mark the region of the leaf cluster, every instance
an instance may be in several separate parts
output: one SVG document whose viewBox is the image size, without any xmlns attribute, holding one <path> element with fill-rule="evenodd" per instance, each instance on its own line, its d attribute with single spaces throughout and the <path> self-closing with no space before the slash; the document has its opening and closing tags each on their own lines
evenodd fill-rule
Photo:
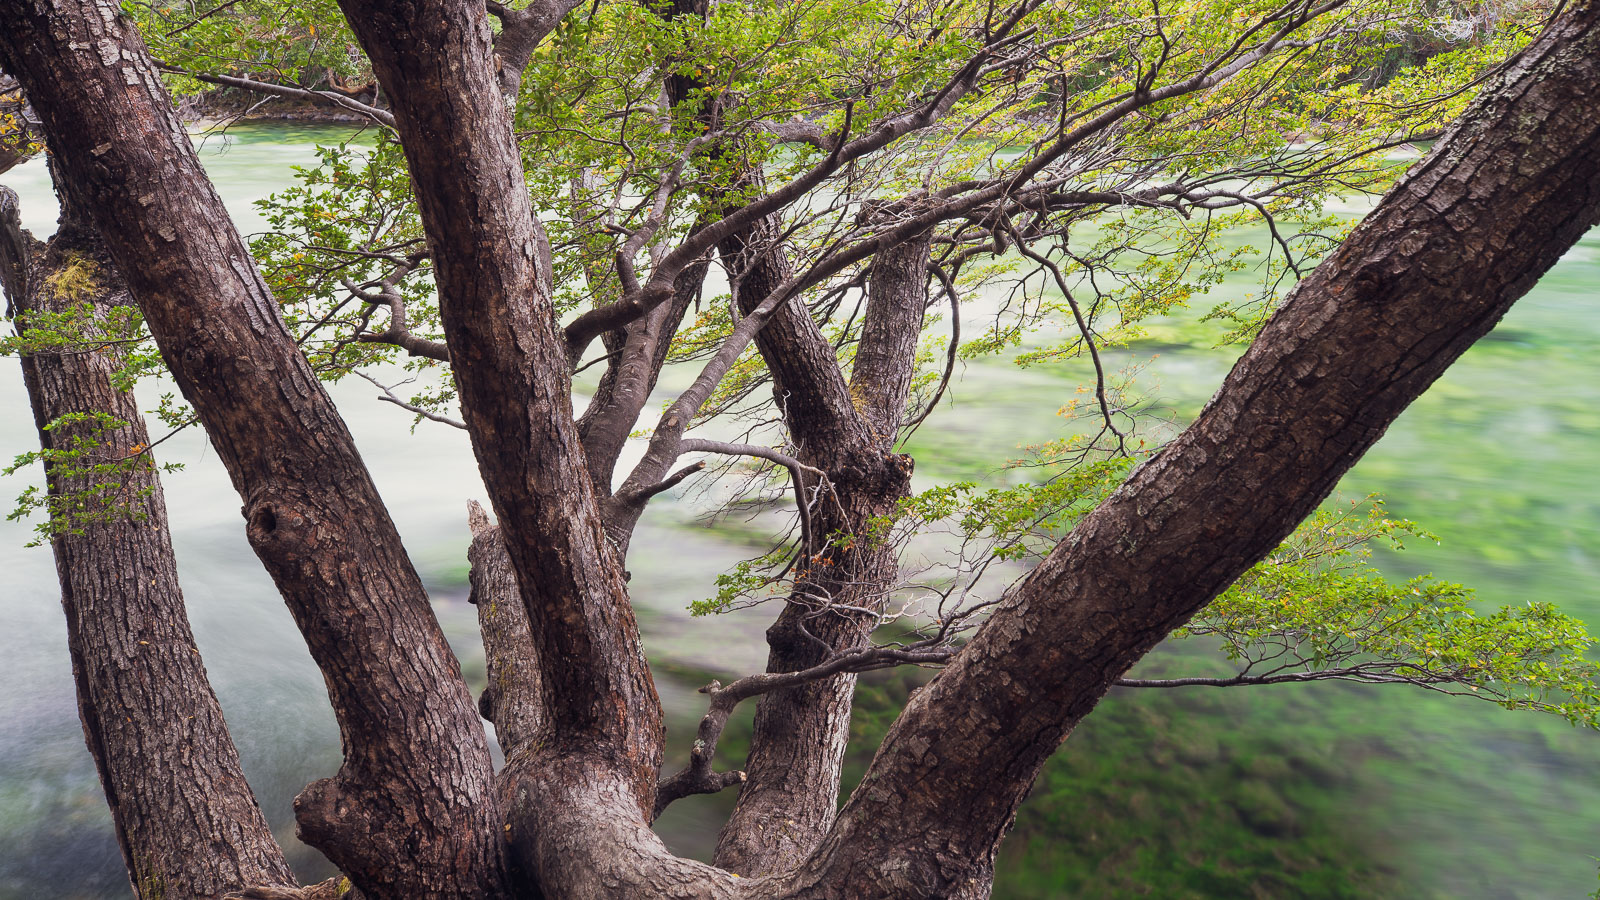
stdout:
<svg viewBox="0 0 1600 900">
<path fill-rule="evenodd" d="M 62 535 L 83 535 L 88 526 L 125 520 L 144 521 L 148 515 L 144 503 L 156 489 L 156 481 L 135 477 L 156 468 L 146 445 L 121 446 L 116 434 L 130 424 L 104 412 L 65 414 L 44 427 L 46 432 L 66 435 L 63 445 L 22 454 L 0 472 L 5 477 L 42 462 L 47 481 L 54 489 L 43 490 L 37 485 L 28 486 L 19 496 L 7 521 L 18 521 L 37 514 L 43 518 L 34 526 L 35 537 L 27 546 L 37 546 Z M 182 464 L 161 464 L 161 471 L 177 471 Z"/>
</svg>

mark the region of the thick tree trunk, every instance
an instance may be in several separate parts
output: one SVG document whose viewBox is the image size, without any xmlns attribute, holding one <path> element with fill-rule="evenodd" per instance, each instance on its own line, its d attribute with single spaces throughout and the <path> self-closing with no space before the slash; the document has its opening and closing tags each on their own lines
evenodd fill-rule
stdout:
<svg viewBox="0 0 1600 900">
<path fill-rule="evenodd" d="M 1337 251 L 1294 291 L 1195 423 L 1087 518 L 1006 600 L 950 667 L 914 696 L 820 850 L 789 883 L 789 891 L 807 897 L 949 897 L 987 866 L 1040 765 L 1128 668 L 1288 535 L 1397 416 L 1504 313 L 1600 216 L 1600 124 L 1591 103 L 1600 80 L 1600 4 L 1573 8 L 1512 64 Z"/>
<path fill-rule="evenodd" d="M 287 333 L 275 304 L 193 151 L 135 29 L 110 3 L 0 3 L 0 63 L 17 76 L 37 109 L 71 201 L 89 209 L 186 399 L 194 406 L 244 502 L 248 537 L 288 604 L 323 674 L 341 730 L 345 762 L 336 778 L 312 784 L 296 802 L 301 837 L 325 853 L 370 898 L 493 897 L 502 891 L 502 841 L 486 737 L 452 652 L 432 615 L 427 596 L 347 430 L 323 388 Z"/>
<path fill-rule="evenodd" d="M 565 897 L 978 897 L 986 890 L 997 846 L 1040 765 L 1123 671 L 1287 535 L 1391 421 L 1600 217 L 1600 126 L 1588 103 L 1600 79 L 1600 7 L 1575 7 L 1501 76 L 1458 127 L 1291 298 L 1191 428 L 1091 515 L 1006 600 L 950 667 L 911 700 L 848 806 L 795 873 L 751 880 L 670 856 L 646 825 L 659 751 L 659 713 L 614 555 L 606 546 L 567 405 L 565 356 L 536 276 L 527 201 L 491 68 L 483 11 L 466 3 L 345 3 L 392 96 L 432 241 L 464 409 L 506 536 L 542 679 L 535 746 L 508 765 L 505 831 L 548 893 Z M 482 731 L 461 727 L 454 667 L 445 667 L 409 569 L 343 431 L 297 355 L 284 353 L 273 309 L 171 121 L 148 107 L 154 77 L 110 10 L 92 5 L 88 21 L 23 3 L 0 5 L 0 58 L 25 78 L 76 189 L 92 199 L 116 260 L 147 262 L 131 286 L 249 503 L 252 539 L 287 593 L 327 674 L 350 754 L 340 784 L 352 833 L 315 832 L 383 896 L 495 895 L 500 870 L 479 821 L 496 808 L 478 776 Z M 846 418 L 829 392 L 805 398 L 822 434 Z M 826 372 L 787 373 L 781 357 L 773 374 L 794 388 Z M 282 460 L 262 450 L 274 428 L 288 430 Z M 377 704 L 403 718 L 385 732 Z M 384 664 L 405 665 L 410 677 L 396 679 Z"/>
<path fill-rule="evenodd" d="M 644 657 L 618 555 L 605 534 L 572 414 L 566 347 L 536 267 L 534 218 L 508 115 L 497 91 L 485 7 L 460 0 L 417 0 L 395 3 L 343 0 L 342 7 L 392 102 L 434 259 L 443 321 L 465 420 L 528 613 L 545 715 L 534 747 L 516 755 L 503 778 L 514 780 L 507 827 L 519 859 L 540 878 L 575 875 L 575 867 L 604 859 L 605 845 L 587 844 L 585 856 L 566 853 L 566 842 L 584 839 L 584 833 L 561 827 L 561 802 L 580 798 L 551 786 L 580 785 L 607 798 L 609 809 L 626 820 L 616 825 L 664 850 L 649 832 L 664 737 L 660 705 Z"/>
<path fill-rule="evenodd" d="M 190 629 L 179 584 L 160 479 L 147 456 L 120 477 L 117 502 L 126 508 L 110 519 L 83 521 L 53 538 L 81 720 L 87 744 L 101 778 L 126 867 L 137 897 L 166 900 L 213 898 L 250 885 L 293 886 L 294 878 L 247 782 Z M 21 331 L 32 317 L 79 310 L 102 321 L 113 306 L 133 304 L 97 235 L 65 206 L 59 231 L 47 248 L 20 231 L 15 194 L 0 186 L 0 278 Z M 132 393 L 117 389 L 111 379 L 121 364 L 118 346 L 23 356 L 23 374 L 44 450 L 70 450 L 78 438 L 95 442 L 94 460 L 111 463 L 149 445 L 149 435 Z M 47 481 L 50 497 L 65 499 L 92 488 L 96 476 L 56 474 Z M 127 424 L 107 431 L 89 423 L 47 425 L 71 414 L 105 414 Z M 71 292 L 56 289 L 62 275 L 79 287 Z"/>
</svg>

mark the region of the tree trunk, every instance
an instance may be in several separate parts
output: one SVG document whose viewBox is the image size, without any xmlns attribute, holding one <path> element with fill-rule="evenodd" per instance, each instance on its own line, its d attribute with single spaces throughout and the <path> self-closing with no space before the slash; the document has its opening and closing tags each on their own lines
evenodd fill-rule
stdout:
<svg viewBox="0 0 1600 900">
<path fill-rule="evenodd" d="M 338 776 L 310 785 L 295 802 L 301 837 L 322 851 L 370 898 L 493 897 L 502 892 L 503 852 L 486 737 L 454 657 L 433 615 L 425 592 L 341 418 L 285 328 L 274 302 L 196 157 L 135 28 L 107 2 L 63 4 L 26 0 L 0 5 L 0 64 L 17 75 L 40 117 L 71 202 L 89 209 L 186 399 L 193 405 L 243 500 L 249 540 L 285 598 L 326 680 L 346 756 Z"/>
<path fill-rule="evenodd" d="M 1006 599 L 955 662 L 912 698 L 822 847 L 789 883 L 789 891 L 807 897 L 949 897 L 990 864 L 1015 811 L 1044 761 L 1123 673 L 1290 533 L 1407 406 L 1510 308 L 1600 217 L 1600 124 L 1591 102 L 1600 79 L 1600 5 L 1586 3 L 1564 16 L 1498 77 L 1438 144 L 1275 315 L 1195 423 L 1089 516 Z"/>
<path fill-rule="evenodd" d="M 519 860 L 542 879 L 558 871 L 569 877 L 613 851 L 593 835 L 563 824 L 565 815 L 590 816 L 562 805 L 605 798 L 605 810 L 624 819 L 613 826 L 665 854 L 649 830 L 664 738 L 660 704 L 644 657 L 618 554 L 606 536 L 572 414 L 566 346 L 536 268 L 535 222 L 508 113 L 499 97 L 484 6 L 458 0 L 413 0 L 395 3 L 343 0 L 342 7 L 392 102 L 433 256 L 442 317 L 465 422 L 526 607 L 545 714 L 534 748 L 517 755 L 502 777 L 513 781 L 507 828 Z"/>
<path fill-rule="evenodd" d="M 876 384 L 846 385 L 835 351 L 801 303 L 781 306 L 755 339 L 774 381 L 773 391 L 801 461 L 829 473 L 831 495 L 816 502 L 809 531 L 818 546 L 807 548 L 791 596 L 767 634 L 770 649 L 767 672 L 793 672 L 822 663 L 832 652 L 859 647 L 869 639 L 877 618 L 858 611 L 880 609 L 898 574 L 897 549 L 884 542 L 861 541 L 835 547 L 830 534 L 865 535 L 872 518 L 889 515 L 910 490 L 911 458 L 891 453 L 911 375 L 922 316 L 922 283 L 912 284 L 919 270 L 925 280 L 927 244 L 893 250 L 874 271 L 868 302 L 867 354 Z M 734 811 L 720 835 L 715 860 L 718 865 L 745 875 L 764 875 L 792 868 L 809 854 L 834 821 L 857 676 L 844 674 L 763 695 L 758 702 L 744 784 Z M 782 223 L 773 215 L 751 231 L 726 239 L 718 248 L 737 276 L 736 301 L 747 315 L 792 274 L 779 239 Z"/>
<path fill-rule="evenodd" d="M 53 537 L 81 722 L 106 795 L 122 855 L 137 897 L 175 900 L 215 897 L 251 885 L 293 886 L 295 880 L 247 782 L 191 632 L 180 589 L 160 480 L 148 455 L 120 477 L 118 503 L 126 509 L 108 520 L 90 519 Z M 149 435 L 132 393 L 112 385 L 122 353 L 114 346 L 23 355 L 23 374 L 44 450 L 70 450 L 79 439 L 95 442 L 93 461 L 111 463 L 148 446 Z M 20 230 L 15 194 L 0 186 L 0 279 L 21 332 L 32 317 L 82 309 L 101 322 L 112 307 L 132 304 L 98 237 L 64 205 L 60 230 L 46 248 Z M 96 476 L 55 473 L 47 480 L 50 497 L 64 499 L 91 489 Z M 45 427 L 71 414 L 105 414 L 127 424 L 108 430 L 86 422 Z M 80 287 L 57 290 L 66 278 Z"/>
<path fill-rule="evenodd" d="M 541 684 L 534 745 L 507 767 L 505 821 L 485 786 L 482 730 L 464 725 L 459 679 L 345 431 L 278 325 L 275 311 L 164 105 L 146 59 L 108 7 L 52 14 L 37 3 L 0 4 L 0 61 L 24 75 L 76 194 L 94 201 L 97 222 L 130 279 L 169 361 L 246 496 L 253 542 L 286 593 L 327 676 L 346 737 L 347 763 L 337 787 L 322 790 L 339 808 L 302 815 L 303 827 L 356 868 L 362 889 L 384 897 L 495 896 L 499 891 L 501 830 L 549 894 L 564 897 L 978 897 L 986 890 L 998 844 L 1042 762 L 1134 662 L 1281 541 L 1391 422 L 1600 216 L 1600 125 L 1589 102 L 1600 79 L 1600 6 L 1575 6 L 1498 78 L 1458 125 L 1325 264 L 1295 291 L 1195 424 L 1091 515 L 1008 597 L 947 670 L 912 698 L 850 802 L 796 872 L 752 880 L 671 856 L 647 826 L 660 750 L 660 719 L 615 555 L 606 545 L 569 412 L 565 355 L 538 284 L 526 193 L 491 67 L 483 9 L 468 2 L 345 3 L 392 97 L 430 236 L 465 414 L 499 516 L 532 636 Z M 820 433 L 852 426 L 832 387 L 799 399 Z M 795 356 L 772 356 L 780 388 L 831 380 L 817 347 L 798 344 L 813 371 L 789 371 Z M 865 478 L 892 479 L 895 464 L 856 456 Z"/>
</svg>

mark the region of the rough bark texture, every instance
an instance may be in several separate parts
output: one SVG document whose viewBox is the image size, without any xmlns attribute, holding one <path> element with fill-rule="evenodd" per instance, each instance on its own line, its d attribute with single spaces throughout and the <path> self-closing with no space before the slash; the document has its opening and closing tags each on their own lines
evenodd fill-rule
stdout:
<svg viewBox="0 0 1600 900">
<path fill-rule="evenodd" d="M 345 760 L 337 777 L 312 784 L 295 802 L 301 836 L 336 863 L 369 898 L 487 897 L 502 890 L 502 847 L 487 740 L 453 655 L 432 614 L 426 594 L 341 418 L 287 332 L 271 297 L 193 151 L 137 33 L 112 4 L 37 2 L 0 3 L 0 64 L 17 75 L 38 110 L 69 195 L 90 211 L 187 400 L 193 405 L 243 500 L 249 540 L 285 598 L 324 676 L 341 731 Z"/>
<path fill-rule="evenodd" d="M 586 785 L 610 798 L 628 828 L 647 837 L 664 738 L 660 705 L 645 661 L 618 557 L 605 534 L 573 418 L 565 344 L 537 270 L 536 228 L 508 113 L 499 97 L 484 7 L 454 0 L 384 3 L 344 0 L 343 7 L 393 105 L 435 265 L 441 308 L 463 415 L 523 597 L 535 646 L 545 713 L 534 748 L 515 756 L 503 774 L 516 798 L 536 797 L 537 807 L 508 809 L 509 830 L 520 861 L 541 879 L 571 878 L 604 857 L 603 846 L 589 841 L 583 854 L 551 851 L 584 835 L 558 826 L 560 818 L 545 795 L 550 784 Z"/>
<path fill-rule="evenodd" d="M 892 447 L 902 423 L 915 369 L 915 357 L 928 299 L 930 244 L 927 235 L 879 251 L 871 265 L 867 304 L 850 380 L 850 393 L 885 451 Z"/>
<path fill-rule="evenodd" d="M 53 539 L 81 721 L 89 751 L 97 766 L 133 890 L 140 898 L 212 898 L 249 885 L 293 886 L 294 878 L 246 780 L 190 629 L 178 580 L 159 475 L 148 457 L 119 483 L 126 514 L 107 521 L 90 521 Z M 112 385 L 120 349 L 111 345 L 94 350 L 23 356 L 22 369 L 43 449 L 70 449 L 78 436 L 98 442 L 95 459 L 112 462 L 149 445 L 149 436 L 133 395 Z M 21 330 L 31 317 L 87 306 L 101 319 L 111 307 L 133 304 L 93 229 L 72 220 L 67 206 L 57 235 L 45 248 L 20 231 L 15 194 L 0 186 L 0 281 Z M 109 432 L 81 424 L 43 428 L 64 415 L 102 412 L 128 424 Z M 67 497 L 91 487 L 93 476 L 54 476 L 47 483 L 52 497 Z M 71 269 L 75 292 L 57 292 L 53 277 Z"/>
<path fill-rule="evenodd" d="M 508 758 L 529 746 L 538 736 L 540 724 L 544 719 L 536 647 L 514 570 L 499 529 L 491 523 L 482 508 L 475 502 L 469 504 L 469 524 L 473 535 L 469 550 L 471 592 L 469 601 L 476 606 L 487 660 L 487 685 L 479 700 L 480 713 L 495 725 L 500 746 Z"/>
<path fill-rule="evenodd" d="M 844 379 L 835 351 L 801 303 L 781 306 L 755 339 L 773 379 L 773 390 L 801 462 L 828 472 L 830 493 L 815 503 L 809 530 L 818 546 L 806 548 L 792 594 L 767 636 L 770 648 L 767 672 L 792 672 L 818 665 L 832 652 L 862 646 L 877 623 L 872 615 L 827 607 L 879 608 L 898 571 L 894 547 L 863 541 L 848 547 L 822 545 L 831 534 L 864 534 L 870 518 L 887 515 L 908 492 L 911 460 L 890 451 L 904 402 L 885 399 L 897 383 L 909 384 L 921 308 L 914 319 L 888 312 L 868 313 L 878 325 L 874 365 L 887 380 L 882 388 L 863 393 L 881 401 L 861 404 L 879 415 L 869 420 Z M 833 823 L 857 676 L 844 674 L 763 695 L 757 708 L 744 784 L 734 811 L 720 835 L 715 860 L 718 865 L 745 875 L 771 874 L 797 865 Z M 736 275 L 735 300 L 747 315 L 792 274 L 781 244 L 778 217 L 767 217 L 756 228 L 727 239 L 718 248 Z M 868 305 L 891 305 L 911 278 L 894 259 L 899 279 L 882 278 Z M 926 244 L 900 256 L 926 261 Z M 893 326 L 910 327 L 911 335 L 887 335 Z"/>
<path fill-rule="evenodd" d="M 953 664 L 911 699 L 828 838 L 788 888 L 809 897 L 947 897 L 988 863 L 1041 764 L 1132 664 L 1282 540 L 1402 411 L 1600 218 L 1600 120 L 1593 115 L 1592 93 L 1600 82 L 1600 7 L 1591 2 L 1562 18 L 1502 76 L 1335 253 L 1300 286 L 1239 363 L 1196 422 L 1082 523 L 1010 596 Z"/>
<path fill-rule="evenodd" d="M 534 228 L 491 67 L 483 10 L 462 2 L 345 3 L 392 97 L 430 235 L 463 405 L 524 602 L 541 683 L 536 737 L 505 769 L 505 821 L 492 821 L 548 894 L 561 897 L 968 898 L 986 893 L 998 844 L 1044 759 L 1134 662 L 1285 537 L 1392 421 L 1600 216 L 1600 125 L 1589 102 L 1600 79 L 1600 32 L 1594 0 L 1571 10 L 1520 58 L 1273 319 L 1195 424 L 1091 515 L 1004 602 L 948 669 L 911 699 L 852 799 L 795 872 L 752 880 L 671 856 L 647 826 L 659 757 L 659 715 L 615 556 L 606 545 L 566 398 L 566 359 L 535 270 Z M 352 827 L 319 835 L 361 870 L 377 896 L 491 895 L 476 812 L 495 810 L 474 769 L 483 734 L 455 729 L 453 666 L 430 707 L 417 709 L 384 662 L 424 677 L 440 641 L 421 640 L 397 572 L 409 573 L 384 515 L 317 386 L 274 341 L 275 313 L 189 154 L 151 150 L 187 146 L 169 121 L 126 98 L 158 92 L 141 56 L 124 57 L 115 17 L 92 5 L 88 22 L 29 3 L 0 4 L 0 63 L 25 70 L 59 157 L 96 206 L 115 258 L 147 264 L 133 288 L 224 457 L 248 490 L 253 540 L 291 598 L 329 680 L 350 753 L 343 779 Z M 841 487 L 879 498 L 904 471 L 859 422 L 834 360 L 796 320 L 784 341 L 762 346 L 781 389 L 815 420 L 814 435 L 838 430 L 844 458 L 823 466 Z M 247 397 L 249 414 L 291 434 L 280 459 L 259 449 L 264 437 L 233 417 L 223 395 Z M 393 731 L 363 730 L 361 699 L 407 713 Z M 828 640 L 846 638 L 862 618 L 825 614 L 809 630 Z M 802 580 L 822 591 L 842 558 L 822 556 Z M 390 811 L 414 813 L 412 841 L 395 843 Z M 797 855 L 800 839 L 774 834 L 778 855 Z M 325 645 L 330 635 L 353 642 L 344 657 Z M 802 453 L 821 453 L 826 442 L 803 439 Z M 371 870 L 380 853 L 393 874 Z M 305 623 L 312 611 L 337 621 Z"/>
</svg>

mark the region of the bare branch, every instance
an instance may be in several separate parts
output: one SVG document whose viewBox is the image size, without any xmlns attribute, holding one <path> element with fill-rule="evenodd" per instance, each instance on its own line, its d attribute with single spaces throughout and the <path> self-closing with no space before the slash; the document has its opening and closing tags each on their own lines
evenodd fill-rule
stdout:
<svg viewBox="0 0 1600 900">
<path fill-rule="evenodd" d="M 405 300 L 398 288 L 398 284 L 413 268 L 409 262 L 399 266 L 376 285 L 379 289 L 376 295 L 344 278 L 340 279 L 346 290 L 364 302 L 373 305 L 386 305 L 389 310 L 389 324 L 385 331 L 377 333 L 361 333 L 356 336 L 356 340 L 367 343 L 386 343 L 402 348 L 412 356 L 428 358 L 443 362 L 450 362 L 450 353 L 447 344 L 417 336 L 408 330 Z"/>
<path fill-rule="evenodd" d="M 905 426 L 903 439 L 908 438 L 928 417 L 937 406 L 951 382 L 958 357 L 960 341 L 960 310 L 959 297 L 952 278 L 940 265 L 933 264 L 929 267 L 940 281 L 951 305 L 951 330 L 945 370 L 933 395 L 914 419 Z"/>
<path fill-rule="evenodd" d="M 703 460 L 685 467 L 659 482 L 637 490 L 625 496 L 619 494 L 619 499 L 625 502 L 641 503 L 676 486 L 688 477 L 704 469 L 706 464 Z"/>
<path fill-rule="evenodd" d="M 337 92 L 313 90 L 261 81 L 247 76 L 218 75 L 197 72 L 158 61 L 157 66 L 161 71 L 188 76 L 205 83 L 237 88 L 259 93 L 288 98 L 306 100 L 334 105 L 363 116 L 381 126 L 391 129 L 395 127 L 395 119 L 389 111 L 362 103 Z"/>
<path fill-rule="evenodd" d="M 1119 451 L 1125 452 L 1126 436 L 1116 425 L 1106 394 L 1106 378 L 1103 364 L 1090 325 L 1059 268 L 1047 257 L 1032 250 L 1025 239 L 1008 222 L 1008 227 L 1016 241 L 1018 251 L 1024 256 L 1034 261 L 1051 274 L 1056 285 L 1068 303 L 1081 337 L 1090 354 L 1096 374 L 1096 396 L 1100 409 L 1104 427 L 1117 437 Z"/>
<path fill-rule="evenodd" d="M 654 815 L 658 816 L 673 801 L 692 794 L 713 792 L 744 781 L 743 772 L 713 773 L 711 768 L 718 740 L 736 706 L 742 701 L 756 696 L 845 673 L 858 673 L 905 665 L 937 665 L 949 662 L 958 649 L 921 642 L 911 647 L 874 646 L 836 653 L 822 663 L 800 671 L 748 675 L 726 686 L 714 680 L 699 690 L 712 698 L 708 710 L 701 720 L 688 766 L 659 783 Z"/>
<path fill-rule="evenodd" d="M 384 392 L 377 398 L 383 401 L 392 403 L 408 411 L 416 414 L 424 418 L 460 429 L 465 430 L 466 426 L 463 422 L 431 411 L 404 401 L 394 394 L 392 390 L 371 376 L 356 369 L 355 374 L 371 383 Z"/>
</svg>

